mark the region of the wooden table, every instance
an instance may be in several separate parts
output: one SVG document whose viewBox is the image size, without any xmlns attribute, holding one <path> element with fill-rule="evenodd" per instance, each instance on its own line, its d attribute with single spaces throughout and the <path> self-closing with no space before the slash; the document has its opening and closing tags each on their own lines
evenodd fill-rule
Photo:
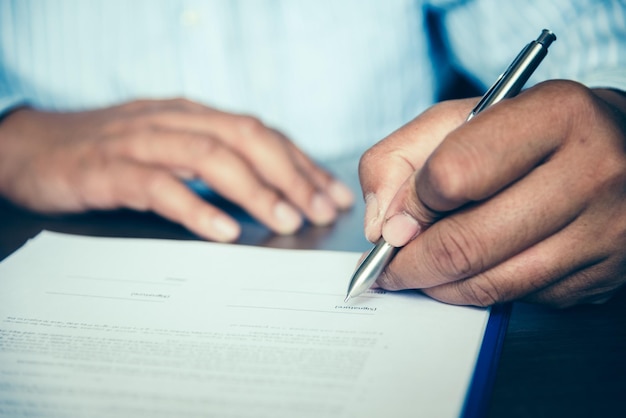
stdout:
<svg viewBox="0 0 626 418">
<path fill-rule="evenodd" d="M 564 310 L 556 310 L 520 303 L 514 304 L 497 373 L 488 413 L 488 417 L 626 417 L 626 307 L 626 292 L 623 291 L 609 302 L 603 305 L 580 306 Z M 0 199 L 0 259 L 4 258 L 43 229 L 84 235 L 163 238 L 188 240 L 198 238 L 184 229 L 152 214 L 121 211 L 52 217 L 38 215 L 19 209 Z M 243 235 L 238 243 L 283 248 L 306 248 L 363 251 L 370 247 L 362 234 L 363 205 L 359 204 L 352 210 L 342 214 L 336 225 L 322 228 L 305 227 L 298 235 L 289 237 L 276 236 L 257 224 L 239 210 L 223 202 L 218 203 L 236 214 L 243 224 Z M 358 185 L 353 162 L 336 162 L 332 169 L 357 191 Z"/>
</svg>

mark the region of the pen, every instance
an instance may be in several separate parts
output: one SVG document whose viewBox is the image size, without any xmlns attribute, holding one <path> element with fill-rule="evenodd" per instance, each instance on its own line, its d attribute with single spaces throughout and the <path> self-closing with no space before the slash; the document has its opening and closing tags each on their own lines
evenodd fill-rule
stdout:
<svg viewBox="0 0 626 418">
<path fill-rule="evenodd" d="M 551 31 L 544 29 L 538 38 L 524 47 L 506 70 L 486 92 L 467 117 L 466 122 L 470 120 L 482 111 L 506 98 L 516 96 L 546 55 L 550 44 L 557 39 Z M 399 249 L 390 245 L 381 237 L 357 267 L 351 278 L 344 303 L 350 299 L 368 290 L 391 261 Z"/>
</svg>

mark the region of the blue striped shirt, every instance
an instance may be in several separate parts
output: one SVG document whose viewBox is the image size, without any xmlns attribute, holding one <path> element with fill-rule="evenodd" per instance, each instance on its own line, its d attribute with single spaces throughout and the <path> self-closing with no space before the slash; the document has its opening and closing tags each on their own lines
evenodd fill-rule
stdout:
<svg viewBox="0 0 626 418">
<path fill-rule="evenodd" d="M 255 0 L 205 1 L 193 0 L 0 0 L 0 114 L 20 104 L 51 111 L 76 111 L 104 107 L 139 98 L 185 97 L 226 111 L 257 115 L 267 124 L 280 129 L 316 159 L 358 154 L 432 104 L 444 71 L 435 66 L 425 20 L 427 9 L 440 15 L 448 62 L 484 86 L 488 86 L 526 43 L 535 38 L 544 27 L 553 30 L 559 39 L 531 82 L 554 78 L 576 79 L 588 85 L 626 89 L 626 9 L 624 1 L 552 1 L 446 0 L 423 2 L 412 0 Z"/>
</svg>

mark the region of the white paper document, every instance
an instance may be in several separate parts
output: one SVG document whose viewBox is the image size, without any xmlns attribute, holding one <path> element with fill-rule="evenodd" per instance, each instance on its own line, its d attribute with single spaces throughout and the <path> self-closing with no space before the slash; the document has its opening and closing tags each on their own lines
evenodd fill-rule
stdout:
<svg viewBox="0 0 626 418">
<path fill-rule="evenodd" d="M 187 241 L 83 237 L 43 232 L 0 264 L 0 416 L 89 417 L 457 417 L 461 412 L 489 315 L 487 310 L 448 306 L 413 292 L 391 293 L 375 290 L 344 303 L 348 280 L 358 260 L 359 253 L 276 249 Z"/>
</svg>

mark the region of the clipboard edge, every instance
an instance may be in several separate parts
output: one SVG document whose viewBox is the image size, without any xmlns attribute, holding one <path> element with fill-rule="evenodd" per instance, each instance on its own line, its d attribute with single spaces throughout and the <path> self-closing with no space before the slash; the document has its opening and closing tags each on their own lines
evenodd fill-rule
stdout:
<svg viewBox="0 0 626 418">
<path fill-rule="evenodd" d="M 460 416 L 464 418 L 481 418 L 486 416 L 489 406 L 489 402 L 492 393 L 499 361 L 501 354 L 504 340 L 507 331 L 513 303 L 508 303 L 496 305 L 489 308 L 490 312 L 483 339 L 477 359 L 475 367 Z"/>
</svg>

